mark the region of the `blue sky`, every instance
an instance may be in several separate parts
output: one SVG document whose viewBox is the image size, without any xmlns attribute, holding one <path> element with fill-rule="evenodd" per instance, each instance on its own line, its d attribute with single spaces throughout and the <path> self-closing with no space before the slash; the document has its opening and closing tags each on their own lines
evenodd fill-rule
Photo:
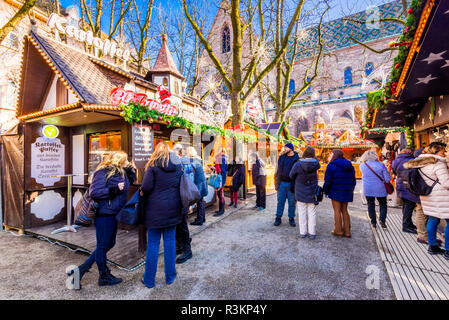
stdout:
<svg viewBox="0 0 449 320">
<path fill-rule="evenodd" d="M 379 5 L 392 1 L 390 0 L 331 0 L 332 8 L 329 12 L 327 20 L 331 20 L 339 18 L 345 15 L 365 10 L 372 5 Z M 157 7 L 161 6 L 166 8 L 170 7 L 174 10 L 181 9 L 179 0 L 154 0 L 154 6 Z M 66 7 L 73 6 L 73 5 L 77 6 L 77 1 L 71 0 L 61 0 L 60 2 L 62 6 Z M 211 17 L 215 16 L 217 8 L 218 0 L 212 1 L 217 3 L 210 6 L 208 12 Z M 104 15 L 104 24 L 108 26 L 108 15 Z M 142 4 L 148 0 L 137 0 L 137 3 Z M 153 11 L 153 17 L 157 20 L 157 14 L 156 16 Z M 108 3 L 108 0 L 103 2 Z"/>
</svg>

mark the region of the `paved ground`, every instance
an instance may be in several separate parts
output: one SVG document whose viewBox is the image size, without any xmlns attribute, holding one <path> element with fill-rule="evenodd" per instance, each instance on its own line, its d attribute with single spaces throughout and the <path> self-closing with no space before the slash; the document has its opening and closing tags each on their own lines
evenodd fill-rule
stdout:
<svg viewBox="0 0 449 320">
<path fill-rule="evenodd" d="M 362 205 L 358 194 L 350 209 L 353 238 L 337 238 L 329 234 L 334 222 L 329 200 L 325 199 L 318 209 L 317 240 L 299 239 L 297 228 L 290 227 L 285 213 L 281 226 L 273 227 L 276 194 L 268 197 L 268 209 L 260 213 L 249 209 L 242 209 L 194 236 L 193 243 L 194 257 L 185 264 L 177 266 L 178 276 L 173 285 L 165 285 L 163 270 L 163 260 L 160 256 L 156 288 L 146 289 L 140 282 L 144 271 L 143 267 L 131 273 L 112 268 L 113 274 L 124 278 L 124 283 L 114 287 L 97 287 L 98 272 L 94 269 L 84 277 L 82 291 L 66 290 L 64 270 L 69 265 L 82 263 L 87 256 L 29 237 L 19 237 L 6 233 L 0 233 L 0 299 L 231 299 L 394 299 L 393 291 L 375 243 L 374 238 L 365 214 L 366 207 Z M 368 275 L 365 271 L 369 265 L 379 269 L 380 289 L 368 289 L 365 284 Z"/>
</svg>

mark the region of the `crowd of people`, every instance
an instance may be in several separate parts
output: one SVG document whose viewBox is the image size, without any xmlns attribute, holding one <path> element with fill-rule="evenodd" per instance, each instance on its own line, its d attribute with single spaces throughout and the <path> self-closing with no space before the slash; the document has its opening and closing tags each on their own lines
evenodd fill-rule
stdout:
<svg viewBox="0 0 449 320">
<path fill-rule="evenodd" d="M 196 204 L 196 218 L 191 225 L 202 225 L 206 220 L 204 199 L 208 193 L 208 184 L 201 159 L 193 147 L 183 148 L 182 144 L 175 144 L 171 151 L 167 143 L 159 142 L 147 164 L 139 191 L 143 201 L 142 222 L 147 228 L 147 248 L 145 270 L 142 282 L 148 288 L 154 287 L 158 261 L 160 241 L 162 236 L 164 249 L 164 267 L 166 284 L 170 284 L 176 279 L 176 264 L 183 263 L 192 258 L 191 241 L 187 218 L 190 208 L 183 207 L 180 194 L 181 175 L 187 176 L 199 190 L 200 198 Z M 300 155 L 291 143 L 286 143 L 279 157 L 275 177 L 275 188 L 277 192 L 277 203 L 274 226 L 281 225 L 286 201 L 288 205 L 288 218 L 290 226 L 296 227 L 295 217 L 298 212 L 300 238 L 317 238 L 317 207 L 321 200 L 320 191 L 330 199 L 334 213 L 334 226 L 331 232 L 334 236 L 351 238 L 351 223 L 347 204 L 353 201 L 356 184 L 355 170 L 351 162 L 345 159 L 342 149 L 333 149 L 329 156 L 323 186 L 319 186 L 318 171 L 321 167 L 313 147 L 309 146 Z M 449 187 L 448 154 L 445 144 L 434 142 L 425 148 L 414 151 L 411 147 L 404 148 L 393 163 L 393 174 L 396 178 L 396 189 L 398 197 L 402 200 L 403 232 L 417 234 L 417 241 L 429 245 L 429 254 L 443 254 L 449 261 Z M 115 244 L 117 229 L 116 215 L 126 204 L 129 187 L 136 180 L 136 169 L 124 152 L 116 152 L 103 159 L 94 174 L 89 194 L 98 205 L 95 221 L 97 248 L 82 265 L 78 266 L 80 278 L 96 263 L 99 271 L 99 285 L 115 285 L 123 280 L 112 275 L 106 264 L 106 254 Z M 367 200 L 369 217 L 373 228 L 377 228 L 377 219 L 382 228 L 387 228 L 387 185 L 393 177 L 374 151 L 369 150 L 363 154 L 360 167 L 363 185 L 362 191 Z M 246 171 L 244 165 L 237 156 L 230 165 L 225 149 L 221 149 L 216 155 L 212 172 L 221 176 L 221 184 L 215 188 L 219 208 L 213 216 L 222 216 L 225 211 L 224 189 L 227 177 L 231 177 L 229 206 L 238 207 L 238 193 L 245 180 Z M 258 152 L 250 153 L 252 181 L 256 188 L 256 210 L 261 211 L 266 209 L 266 167 Z M 418 168 L 427 185 L 433 186 L 429 195 L 418 195 L 410 191 L 402 173 L 412 168 Z M 437 237 L 437 228 L 441 219 L 445 220 L 445 250 L 441 249 Z M 412 215 L 416 208 L 416 227 L 412 221 Z M 379 205 L 379 219 L 376 213 L 376 199 Z"/>
</svg>

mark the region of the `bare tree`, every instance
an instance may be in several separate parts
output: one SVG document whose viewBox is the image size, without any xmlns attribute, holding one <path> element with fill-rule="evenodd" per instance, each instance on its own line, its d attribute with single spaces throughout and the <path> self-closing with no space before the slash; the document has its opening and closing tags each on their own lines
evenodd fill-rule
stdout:
<svg viewBox="0 0 449 320">
<path fill-rule="evenodd" d="M 287 49 L 289 38 L 301 14 L 305 0 L 299 0 L 286 29 L 283 40 L 279 45 L 276 55 L 271 58 L 267 66 L 265 66 L 253 81 L 249 83 L 250 76 L 254 75 L 254 71 L 260 60 L 259 56 L 252 57 L 246 69 L 242 58 L 242 49 L 244 32 L 253 22 L 252 17 L 247 17 L 246 22 L 242 19 L 241 0 L 233 0 L 230 4 L 230 16 L 232 28 L 232 64 L 231 71 L 228 73 L 214 52 L 209 42 L 201 31 L 197 23 L 189 12 L 187 0 L 182 0 L 184 13 L 195 31 L 214 66 L 217 70 L 229 91 L 231 99 L 232 121 L 232 125 L 242 125 L 244 118 L 246 101 L 251 97 L 262 81 L 277 64 L 282 58 Z M 262 0 L 259 0 L 255 7 L 262 6 Z M 277 0 L 280 4 L 283 0 Z"/>
<path fill-rule="evenodd" d="M 6 37 L 20 22 L 29 12 L 32 9 L 36 2 L 36 0 L 26 0 L 23 4 L 22 6 L 17 12 L 6 24 L 1 27 L 0 32 L 0 42 L 2 42 Z"/>
</svg>

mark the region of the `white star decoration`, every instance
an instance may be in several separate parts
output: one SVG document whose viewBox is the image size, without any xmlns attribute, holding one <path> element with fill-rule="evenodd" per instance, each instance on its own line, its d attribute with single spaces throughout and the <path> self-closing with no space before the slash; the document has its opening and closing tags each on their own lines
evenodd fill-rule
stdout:
<svg viewBox="0 0 449 320">
<path fill-rule="evenodd" d="M 448 10 L 443 14 L 449 14 L 449 10 Z"/>
<path fill-rule="evenodd" d="M 419 84 L 424 83 L 422 84 L 427 84 L 431 81 L 437 79 L 436 77 L 432 77 L 432 75 L 429 75 L 424 78 L 417 78 L 419 81 L 415 84 Z"/>
<path fill-rule="evenodd" d="M 444 58 L 441 56 L 447 52 L 448 51 L 444 51 L 437 54 L 433 53 L 430 53 L 428 58 L 422 60 L 422 61 L 426 61 L 429 65 L 430 64 L 436 61 L 444 59 Z"/>
<path fill-rule="evenodd" d="M 449 60 L 445 60 L 446 64 L 445 62 L 445 66 L 444 64 L 441 68 L 444 68 L 449 67 Z"/>
</svg>

